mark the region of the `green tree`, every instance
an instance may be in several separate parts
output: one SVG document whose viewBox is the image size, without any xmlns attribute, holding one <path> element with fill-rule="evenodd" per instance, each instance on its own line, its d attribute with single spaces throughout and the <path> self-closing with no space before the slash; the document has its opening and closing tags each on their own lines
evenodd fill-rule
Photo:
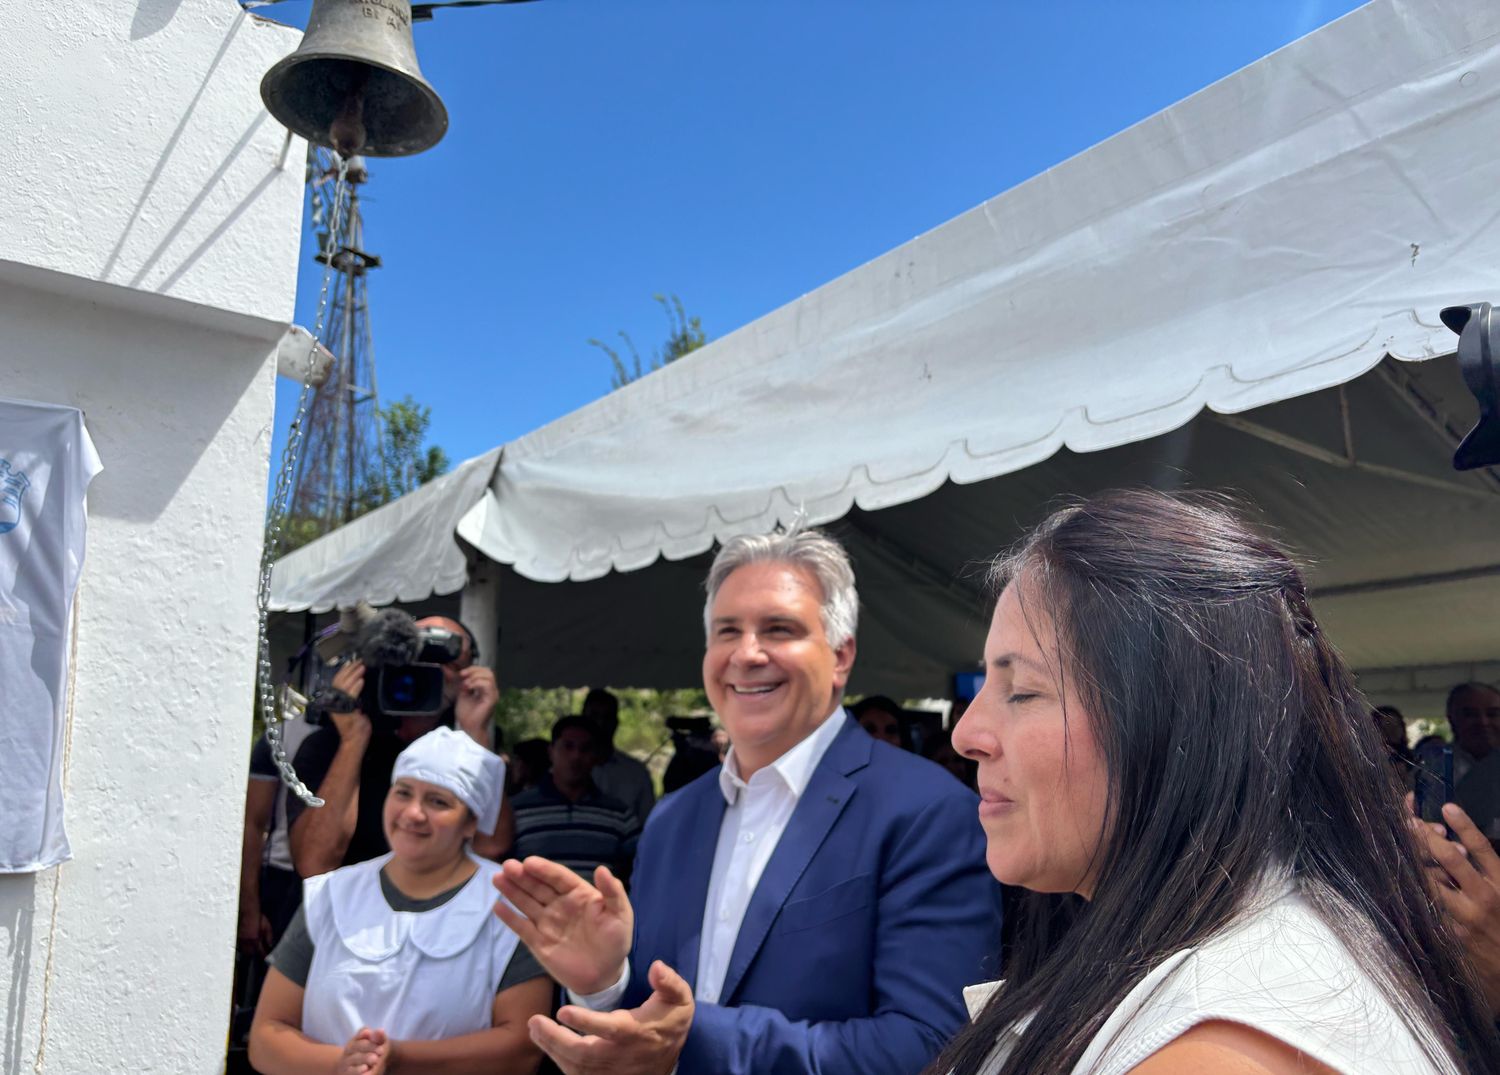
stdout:
<svg viewBox="0 0 1500 1075">
<path fill-rule="evenodd" d="M 611 389 L 618 389 L 702 347 L 708 342 L 699 317 L 686 315 L 684 305 L 675 293 L 668 296 L 656 294 L 652 297 L 662 308 L 667 318 L 669 330 L 667 339 L 649 360 L 649 367 L 643 367 L 641 357 L 631 337 L 622 329 L 618 334 L 629 353 L 629 361 L 615 348 L 591 337 L 587 342 L 605 352 L 612 364 Z"/>
<path fill-rule="evenodd" d="M 412 396 L 408 395 L 378 410 L 382 437 L 382 456 L 384 476 L 372 482 L 367 492 L 368 510 L 398 498 L 447 472 L 451 462 L 442 447 L 425 443 L 430 423 L 430 408 L 417 403 Z"/>
</svg>

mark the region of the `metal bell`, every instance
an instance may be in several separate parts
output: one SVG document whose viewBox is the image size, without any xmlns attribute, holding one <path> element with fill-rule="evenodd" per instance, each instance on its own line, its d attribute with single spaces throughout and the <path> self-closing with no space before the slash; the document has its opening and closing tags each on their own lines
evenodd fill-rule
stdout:
<svg viewBox="0 0 1500 1075">
<path fill-rule="evenodd" d="M 286 127 L 314 143 L 334 149 L 342 155 L 401 156 L 420 152 L 440 142 L 448 127 L 447 111 L 437 93 L 421 75 L 412 38 L 410 0 L 314 0 L 305 34 L 297 49 L 270 69 L 261 82 L 261 94 L 268 111 Z"/>
</svg>

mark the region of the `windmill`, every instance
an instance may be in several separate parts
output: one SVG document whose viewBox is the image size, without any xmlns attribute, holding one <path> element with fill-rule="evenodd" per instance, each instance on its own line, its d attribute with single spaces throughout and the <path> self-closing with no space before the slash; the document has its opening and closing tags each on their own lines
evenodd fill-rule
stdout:
<svg viewBox="0 0 1500 1075">
<path fill-rule="evenodd" d="M 320 232 L 316 259 L 332 271 L 322 343 L 335 356 L 329 378 L 314 390 L 305 420 L 304 441 L 293 483 L 287 518 L 294 539 L 330 532 L 368 509 L 387 485 L 367 282 L 369 271 L 381 267 L 381 258 L 365 249 L 360 193 L 369 175 L 362 157 L 351 157 L 344 186 L 336 183 L 341 161 L 331 150 L 312 145 L 307 156 L 312 226 Z M 344 221 L 332 245 L 328 230 L 336 217 Z"/>
</svg>

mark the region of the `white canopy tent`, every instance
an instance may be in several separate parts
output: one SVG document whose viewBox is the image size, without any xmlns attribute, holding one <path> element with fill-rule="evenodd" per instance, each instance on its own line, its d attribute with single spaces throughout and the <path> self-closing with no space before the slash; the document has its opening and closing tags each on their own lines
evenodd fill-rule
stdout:
<svg viewBox="0 0 1500 1075">
<path fill-rule="evenodd" d="M 1474 410 L 1449 357 L 1456 340 L 1436 318 L 1441 306 L 1487 297 L 1500 279 L 1500 152 L 1500 10 L 1485 0 L 1379 0 L 655 374 L 516 441 L 282 559 L 272 582 L 276 608 L 323 610 L 358 600 L 420 602 L 470 583 L 465 609 L 498 604 L 502 677 L 511 685 L 597 682 L 666 687 L 698 681 L 703 565 L 716 540 L 806 516 L 844 536 L 856 560 L 864 608 L 854 689 L 933 695 L 977 656 L 983 635 L 983 589 L 971 566 L 1006 545 L 1059 494 L 1139 483 L 1239 490 L 1311 561 L 1319 615 L 1377 695 L 1430 701 L 1454 677 L 1490 673 L 1500 654 L 1500 475 L 1451 472 L 1446 460 Z"/>
</svg>

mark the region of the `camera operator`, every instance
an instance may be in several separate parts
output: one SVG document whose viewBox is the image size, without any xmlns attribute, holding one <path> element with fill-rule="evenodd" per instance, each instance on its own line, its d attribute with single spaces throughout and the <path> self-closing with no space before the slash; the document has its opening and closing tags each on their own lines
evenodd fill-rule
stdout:
<svg viewBox="0 0 1500 1075">
<path fill-rule="evenodd" d="M 416 629 L 432 634 L 431 628 L 457 636 L 459 656 L 443 664 L 443 709 L 431 715 L 406 715 L 374 721 L 363 709 L 368 703 L 366 660 L 352 659 L 338 668 L 327 696 L 344 701 L 324 706 L 328 723 L 308 737 L 296 753 L 295 770 L 326 804 L 321 808 L 308 810 L 300 800 L 289 797 L 288 810 L 292 856 L 298 875 L 310 877 L 385 854 L 389 849 L 382 823 L 382 807 L 397 755 L 409 744 L 439 726 L 455 726 L 485 749 L 491 749 L 492 714 L 499 693 L 492 670 L 475 664 L 476 648 L 471 631 L 457 620 L 436 616 L 416 621 Z M 505 799 L 495 833 L 475 836 L 474 853 L 498 860 L 513 842 L 514 822 L 509 799 Z"/>
</svg>

